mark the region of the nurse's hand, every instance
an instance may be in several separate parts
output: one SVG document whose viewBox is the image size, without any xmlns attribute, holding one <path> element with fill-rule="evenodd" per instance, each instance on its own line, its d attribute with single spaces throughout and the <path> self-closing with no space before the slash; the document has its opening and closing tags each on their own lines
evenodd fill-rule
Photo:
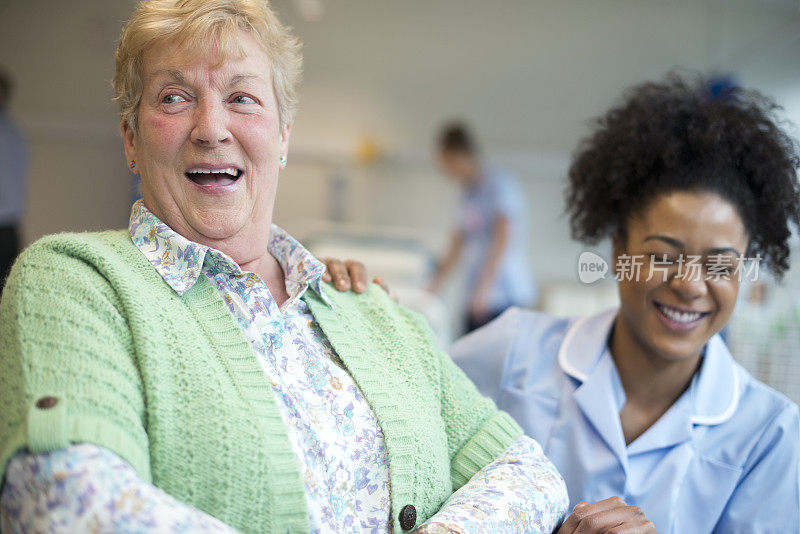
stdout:
<svg viewBox="0 0 800 534">
<path fill-rule="evenodd" d="M 362 293 L 366 290 L 367 284 L 367 276 L 366 269 L 363 263 L 353 260 L 342 261 L 334 258 L 324 258 L 320 260 L 326 265 L 326 270 L 322 277 L 323 281 L 328 282 L 333 281 L 334 287 L 340 291 L 347 291 L 352 288 L 356 293 Z M 379 277 L 374 277 L 373 282 L 379 285 L 388 293 L 388 289 Z"/>
<path fill-rule="evenodd" d="M 557 534 L 589 533 L 624 534 L 650 534 L 657 533 L 653 523 L 649 521 L 642 510 L 637 506 L 629 506 L 621 499 L 615 496 L 605 500 L 593 503 L 579 502 L 574 508 L 572 513 L 562 525 Z"/>
</svg>

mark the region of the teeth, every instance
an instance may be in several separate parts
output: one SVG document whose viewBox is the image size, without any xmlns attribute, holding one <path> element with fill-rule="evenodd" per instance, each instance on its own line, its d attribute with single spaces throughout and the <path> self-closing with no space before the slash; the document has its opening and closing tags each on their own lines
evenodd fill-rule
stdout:
<svg viewBox="0 0 800 534">
<path fill-rule="evenodd" d="M 690 323 L 699 319 L 703 314 L 699 312 L 685 312 L 663 305 L 658 305 L 659 310 L 671 320 L 680 323 Z"/>
<path fill-rule="evenodd" d="M 238 171 L 234 168 L 229 168 L 217 170 L 213 170 L 202 168 L 198 168 L 196 169 L 192 169 L 186 172 L 191 173 L 205 174 L 218 173 L 223 173 L 228 174 L 234 177 L 238 176 Z"/>
</svg>

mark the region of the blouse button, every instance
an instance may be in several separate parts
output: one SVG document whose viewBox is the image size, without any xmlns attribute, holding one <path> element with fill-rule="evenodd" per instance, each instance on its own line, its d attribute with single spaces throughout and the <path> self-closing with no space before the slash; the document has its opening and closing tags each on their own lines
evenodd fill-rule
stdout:
<svg viewBox="0 0 800 534">
<path fill-rule="evenodd" d="M 409 504 L 402 508 L 399 517 L 400 525 L 403 530 L 410 530 L 415 526 L 417 518 L 417 514 L 416 510 L 414 506 Z"/>
<path fill-rule="evenodd" d="M 58 403 L 58 399 L 55 397 L 50 396 L 46 397 L 43 397 L 37 400 L 36 407 L 40 409 L 48 409 L 54 407 Z"/>
</svg>

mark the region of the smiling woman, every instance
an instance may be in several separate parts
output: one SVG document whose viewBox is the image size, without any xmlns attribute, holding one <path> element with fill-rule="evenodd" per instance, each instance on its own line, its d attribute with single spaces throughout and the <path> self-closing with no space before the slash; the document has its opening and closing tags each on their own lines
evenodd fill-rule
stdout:
<svg viewBox="0 0 800 534">
<path fill-rule="evenodd" d="M 143 200 L 133 205 L 128 230 L 48 236 L 24 251 L 12 270 L 0 304 L 0 468 L 3 476 L 1 528 L 5 531 L 134 532 L 354 532 L 503 531 L 512 523 L 529 525 L 529 530 L 550 532 L 566 513 L 565 483 L 534 440 L 478 391 L 446 355 L 437 350 L 425 321 L 397 305 L 375 285 L 362 294 L 335 292 L 321 281 L 325 266 L 271 221 L 280 171 L 286 164 L 300 63 L 299 45 L 263 0 L 151 0 L 139 3 L 120 38 L 114 81 L 128 168 L 142 176 Z"/>
<path fill-rule="evenodd" d="M 631 443 L 661 417 L 683 391 L 698 367 L 703 349 L 710 338 L 724 327 L 733 312 L 739 289 L 739 281 L 736 275 L 709 277 L 703 271 L 710 258 L 720 261 L 722 254 L 730 255 L 730 265 L 736 265 L 747 249 L 749 237 L 735 207 L 714 192 L 675 192 L 656 197 L 644 212 L 630 220 L 626 228 L 626 238 L 615 237 L 614 258 L 624 256 L 644 258 L 639 280 L 634 275 L 619 280 L 620 314 L 610 341 L 610 348 L 628 397 L 633 401 L 638 393 L 647 399 L 641 406 L 629 401 L 621 410 L 620 419 L 626 443 Z M 701 258 L 702 268 L 690 272 L 686 267 L 688 258 Z M 649 376 L 660 377 L 652 381 L 642 381 Z M 661 375 L 659 370 L 668 368 L 670 373 Z M 656 270 L 660 261 L 662 272 Z"/>
<path fill-rule="evenodd" d="M 800 521 L 800 418 L 796 404 L 750 377 L 732 358 L 719 334 L 735 307 L 746 258 L 760 258 L 778 277 L 788 268 L 789 240 L 800 223 L 800 188 L 797 177 L 798 151 L 795 142 L 780 129 L 774 104 L 758 94 L 736 89 L 713 96 L 702 79 L 683 79 L 673 74 L 663 82 L 639 85 L 596 122 L 596 130 L 581 145 L 570 168 L 566 199 L 574 237 L 590 242 L 611 237 L 620 299 L 620 309 L 573 321 L 516 309 L 453 345 L 452 356 L 484 393 L 506 410 L 539 442 L 566 479 L 573 511 L 558 533 L 622 531 L 627 532 L 796 532 Z"/>
</svg>

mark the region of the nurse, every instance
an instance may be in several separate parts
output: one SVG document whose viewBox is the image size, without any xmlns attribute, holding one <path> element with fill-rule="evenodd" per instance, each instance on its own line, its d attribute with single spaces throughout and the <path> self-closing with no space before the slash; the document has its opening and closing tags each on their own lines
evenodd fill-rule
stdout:
<svg viewBox="0 0 800 534">
<path fill-rule="evenodd" d="M 573 236 L 588 243 L 611 237 L 621 308 L 573 321 L 515 308 L 455 344 L 451 354 L 482 391 L 516 419 L 540 444 L 566 480 L 573 511 L 558 532 L 646 532 L 674 533 L 737 532 L 800 532 L 800 419 L 796 404 L 753 378 L 734 361 L 719 334 L 733 312 L 742 275 L 753 276 L 756 257 L 779 278 L 788 267 L 790 230 L 800 222 L 797 145 L 777 126 L 774 104 L 756 93 L 735 89 L 712 97 L 703 81 L 670 76 L 663 82 L 640 85 L 596 122 L 596 131 L 581 144 L 570 169 L 567 205 Z"/>
<path fill-rule="evenodd" d="M 447 250 L 437 267 L 429 287 L 431 291 L 438 292 L 447 278 L 458 267 L 464 269 L 467 287 L 465 331 L 471 331 L 489 322 L 511 306 L 532 306 L 536 303 L 538 291 L 528 261 L 527 236 L 527 210 L 519 183 L 514 177 L 485 164 L 472 134 L 463 124 L 455 123 L 444 126 L 438 141 L 438 159 L 443 172 L 462 188 L 457 228 L 453 233 Z"/>
</svg>

